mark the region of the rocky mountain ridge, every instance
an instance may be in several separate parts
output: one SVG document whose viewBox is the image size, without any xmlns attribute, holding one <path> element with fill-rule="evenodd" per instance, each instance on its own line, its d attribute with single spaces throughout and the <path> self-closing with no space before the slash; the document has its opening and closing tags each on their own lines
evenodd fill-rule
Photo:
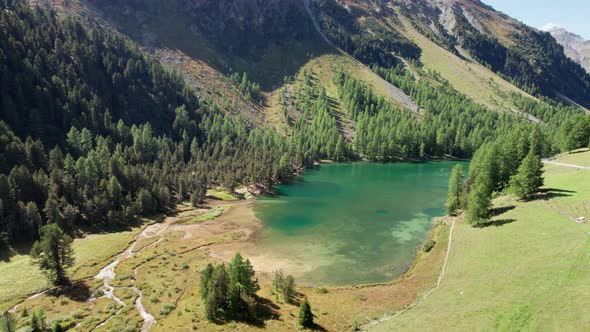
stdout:
<svg viewBox="0 0 590 332">
<path fill-rule="evenodd" d="M 581 65 L 590 73 L 590 40 L 586 40 L 582 37 L 576 34 L 570 32 L 560 27 L 553 27 L 547 31 L 556 39 L 558 43 L 562 45 L 567 56 Z"/>
</svg>

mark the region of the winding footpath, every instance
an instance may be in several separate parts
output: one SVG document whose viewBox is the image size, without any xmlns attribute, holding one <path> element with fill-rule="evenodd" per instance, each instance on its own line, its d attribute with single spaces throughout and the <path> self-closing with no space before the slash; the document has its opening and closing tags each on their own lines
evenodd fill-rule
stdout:
<svg viewBox="0 0 590 332">
<path fill-rule="evenodd" d="M 585 166 L 570 164 L 563 163 L 553 162 L 548 159 L 543 159 L 542 161 L 543 163 L 548 164 L 566 167 L 575 168 L 583 170 L 590 170 L 590 167 L 586 166 Z"/>
<path fill-rule="evenodd" d="M 454 229 L 456 220 L 457 219 L 453 218 L 451 225 L 446 253 L 441 270 L 436 283 L 433 288 L 429 290 L 420 298 L 402 310 L 395 313 L 370 322 L 359 327 L 359 330 L 364 331 L 384 322 L 389 321 L 399 316 L 413 308 L 421 304 L 428 299 L 433 292 L 440 286 L 446 273 L 446 269 L 452 246 Z"/>
</svg>

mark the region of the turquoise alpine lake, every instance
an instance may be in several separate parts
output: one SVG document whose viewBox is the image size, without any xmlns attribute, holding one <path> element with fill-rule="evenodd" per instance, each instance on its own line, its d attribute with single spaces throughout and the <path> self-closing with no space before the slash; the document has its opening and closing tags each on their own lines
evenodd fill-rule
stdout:
<svg viewBox="0 0 590 332">
<path fill-rule="evenodd" d="M 402 275 L 412 263 L 415 258 L 417 248 L 425 241 L 432 226 L 434 217 L 443 216 L 448 187 L 448 179 L 454 165 L 462 164 L 467 168 L 467 162 L 439 161 L 433 162 L 384 164 L 368 163 L 326 164 L 316 168 L 307 170 L 293 181 L 278 187 L 275 195 L 257 198 L 255 213 L 265 226 L 258 236 L 257 247 L 280 263 L 279 267 L 297 278 L 298 282 L 311 285 L 345 285 L 388 282 Z"/>
</svg>

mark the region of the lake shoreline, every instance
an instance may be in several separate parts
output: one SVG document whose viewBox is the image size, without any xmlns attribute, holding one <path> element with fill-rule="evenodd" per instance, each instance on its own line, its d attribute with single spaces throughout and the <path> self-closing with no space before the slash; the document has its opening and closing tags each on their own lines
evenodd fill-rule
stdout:
<svg viewBox="0 0 590 332">
<path fill-rule="evenodd" d="M 444 202 L 447 192 L 448 175 L 455 163 L 446 161 L 426 161 L 428 162 L 391 164 L 359 162 L 346 164 L 340 163 L 321 164 L 288 183 L 276 187 L 273 194 L 259 197 L 253 209 L 266 227 L 256 234 L 257 245 L 261 245 L 258 251 L 251 248 L 247 252 L 255 264 L 267 270 L 268 261 L 279 256 L 283 260 L 276 263 L 276 269 L 299 272 L 296 278 L 308 284 L 338 286 L 389 282 L 405 273 L 414 260 L 416 248 L 421 247 L 432 227 L 432 218 L 444 216 Z M 273 248 L 270 258 L 259 252 L 267 247 Z M 349 266 L 355 267 L 349 274 Z M 388 257 L 392 252 L 397 253 L 392 257 Z"/>
<path fill-rule="evenodd" d="M 254 200 L 242 200 L 230 204 L 226 212 L 215 220 L 208 222 L 212 228 L 217 228 L 215 224 L 223 225 L 224 223 L 233 224 L 233 229 L 244 234 L 242 238 L 233 240 L 219 245 L 212 246 L 209 252 L 211 257 L 227 262 L 230 261 L 235 252 L 240 252 L 244 256 L 251 260 L 257 273 L 271 274 L 279 268 L 271 268 L 272 265 L 270 261 L 265 261 L 265 256 L 263 252 L 261 259 L 252 258 L 251 248 L 260 246 L 260 236 L 266 226 L 263 221 L 255 216 L 254 209 L 257 202 Z M 422 244 L 428 240 L 432 240 L 436 242 L 441 241 L 437 237 L 438 228 L 443 227 L 441 224 L 447 218 L 443 216 L 432 218 L 430 227 L 427 237 L 416 250 L 415 256 L 411 262 L 404 270 L 405 270 L 401 275 L 389 281 L 376 283 L 365 283 L 325 286 L 331 289 L 340 289 L 361 288 L 391 285 L 400 282 L 402 279 L 410 277 L 414 268 L 418 264 L 424 253 L 422 249 Z M 309 288 L 324 287 L 324 285 L 297 283 L 300 285 Z M 238 215 L 240 222 L 235 222 L 231 220 Z M 231 210 L 233 210 L 231 216 L 224 215 Z"/>
<path fill-rule="evenodd" d="M 309 285 L 296 281 L 298 291 L 304 296 L 317 308 L 329 313 L 338 312 L 338 316 L 330 324 L 322 325 L 329 329 L 338 331 L 350 329 L 351 322 L 356 321 L 361 325 L 368 322 L 404 309 L 412 305 L 424 293 L 434 288 L 441 271 L 448 244 L 450 228 L 450 222 L 447 217 L 438 217 L 432 219 L 427 238 L 433 240 L 436 244 L 429 253 L 424 252 L 421 246 L 416 251 L 414 259 L 401 276 L 382 283 L 364 283 L 336 286 Z M 221 225 L 229 223 L 234 225 L 233 230 L 240 230 L 245 236 L 234 239 L 227 243 L 213 245 L 208 250 L 208 255 L 213 259 L 218 261 L 229 262 L 236 251 L 252 261 L 262 288 L 262 296 L 272 296 L 271 288 L 273 273 L 277 268 L 273 266 L 274 260 L 264 261 L 265 257 L 257 259 L 248 254 L 249 249 L 258 245 L 258 236 L 265 226 L 252 212 L 256 202 L 252 200 L 238 202 L 227 210 L 228 216 L 221 215 L 219 219 L 210 221 L 211 227 L 215 224 Z M 245 217 L 238 220 L 233 219 L 238 216 Z"/>
</svg>

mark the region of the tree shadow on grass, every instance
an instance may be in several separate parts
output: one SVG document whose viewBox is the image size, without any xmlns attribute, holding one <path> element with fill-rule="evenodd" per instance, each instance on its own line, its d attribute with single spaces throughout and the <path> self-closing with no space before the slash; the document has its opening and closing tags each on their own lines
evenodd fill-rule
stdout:
<svg viewBox="0 0 590 332">
<path fill-rule="evenodd" d="M 315 331 L 321 331 L 323 332 L 328 330 L 326 329 L 320 325 L 316 323 L 312 324 L 314 325 L 308 330 Z M 314 318 L 317 318 L 317 315 L 313 314 Z"/>
<path fill-rule="evenodd" d="M 493 208 L 490 212 L 490 216 L 493 217 L 501 215 L 516 208 L 516 206 L 512 205 L 510 206 L 505 206 Z"/>
<path fill-rule="evenodd" d="M 565 193 L 576 193 L 576 191 L 562 189 L 552 188 L 543 188 L 539 190 L 539 192 L 544 193 L 550 192 Z"/>
<path fill-rule="evenodd" d="M 54 297 L 59 297 L 64 296 L 70 300 L 77 302 L 86 302 L 90 298 L 91 294 L 90 289 L 87 284 L 83 281 L 78 281 L 69 285 L 65 285 L 61 287 L 54 288 L 48 291 L 47 294 Z"/>
<path fill-rule="evenodd" d="M 574 196 L 572 195 L 576 193 L 576 191 L 552 188 L 541 188 L 536 194 L 532 196 L 529 200 L 548 200 L 559 197 L 569 197 Z"/>
<path fill-rule="evenodd" d="M 232 318 L 233 320 L 253 326 L 259 328 L 265 328 L 267 320 L 280 320 L 280 316 L 279 311 L 280 307 L 267 298 L 258 297 L 258 299 L 255 310 L 255 317 Z M 226 320 L 222 319 L 214 322 L 219 325 L 222 325 L 230 322 L 232 319 Z"/>
<path fill-rule="evenodd" d="M 9 249 L 0 249 L 0 261 L 5 262 L 10 262 L 10 258 L 14 255 L 13 254 Z"/>
<path fill-rule="evenodd" d="M 0 249 L 0 261 L 6 262 L 10 262 L 12 257 L 18 255 L 28 255 L 30 252 L 33 245 L 32 241 L 28 243 L 26 242 L 20 242 L 15 244 L 12 244 L 7 247 Z"/>
<path fill-rule="evenodd" d="M 476 225 L 473 227 L 479 228 L 496 227 L 500 227 L 504 225 L 512 223 L 516 221 L 516 219 L 510 219 L 503 219 L 493 220 L 483 223 Z"/>
<path fill-rule="evenodd" d="M 280 307 L 270 300 L 265 298 L 259 298 L 257 308 L 257 315 L 258 319 L 264 327 L 264 321 L 271 319 L 278 319 L 280 316 L 278 311 Z"/>
<path fill-rule="evenodd" d="M 588 152 L 590 151 L 589 149 L 579 149 L 581 150 L 577 150 L 568 152 L 568 154 L 572 155 L 574 154 L 578 154 Z"/>
</svg>

